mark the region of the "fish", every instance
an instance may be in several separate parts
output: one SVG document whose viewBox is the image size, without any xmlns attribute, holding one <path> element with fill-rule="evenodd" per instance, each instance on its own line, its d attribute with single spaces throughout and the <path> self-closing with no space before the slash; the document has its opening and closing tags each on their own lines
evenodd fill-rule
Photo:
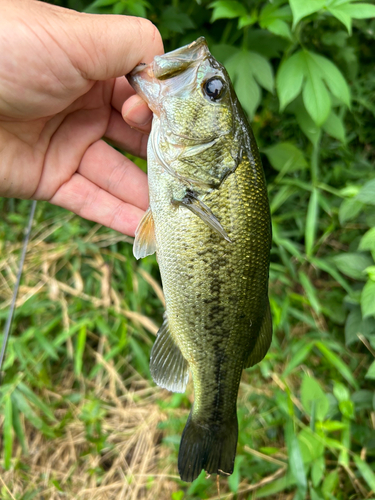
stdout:
<svg viewBox="0 0 375 500">
<path fill-rule="evenodd" d="M 194 389 L 194 401 L 181 438 L 178 459 L 178 469 L 182 481 L 191 482 L 204 470 L 209 474 L 230 475 L 233 471 L 238 437 L 237 398 L 242 371 L 262 360 L 270 347 L 272 336 L 272 321 L 268 293 L 269 266 L 271 242 L 271 222 L 266 183 L 259 152 L 250 126 L 238 100 L 228 74 L 223 65 L 212 56 L 203 36 L 190 44 L 155 58 L 151 63 L 138 65 L 127 77 L 132 87 L 147 103 L 154 114 L 147 149 L 149 196 L 150 204 L 135 233 L 133 252 L 137 259 L 156 253 L 166 304 L 164 319 L 151 351 L 150 372 L 156 384 L 170 391 L 184 393 L 191 372 Z"/>
</svg>

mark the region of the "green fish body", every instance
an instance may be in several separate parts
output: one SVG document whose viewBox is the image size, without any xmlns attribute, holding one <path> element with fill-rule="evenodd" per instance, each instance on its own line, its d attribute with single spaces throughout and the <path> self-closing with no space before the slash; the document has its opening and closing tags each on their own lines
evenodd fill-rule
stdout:
<svg viewBox="0 0 375 500">
<path fill-rule="evenodd" d="M 195 400 L 181 439 L 178 466 L 181 478 L 192 482 L 204 468 L 208 473 L 232 474 L 238 435 L 236 403 L 242 370 L 261 361 L 271 344 L 272 326 L 268 297 L 268 280 L 271 227 L 266 185 L 258 150 L 252 132 L 235 94 L 226 69 L 211 56 L 204 38 L 199 38 L 196 42 L 154 59 L 153 63 L 136 67 L 128 78 L 133 87 L 148 103 L 155 114 L 148 146 L 148 167 L 150 206 L 136 232 L 134 254 L 138 259 L 156 251 L 161 274 L 166 303 L 166 313 L 151 353 L 150 369 L 154 380 L 160 386 L 176 392 L 184 392 L 191 371 L 193 379 Z"/>
</svg>

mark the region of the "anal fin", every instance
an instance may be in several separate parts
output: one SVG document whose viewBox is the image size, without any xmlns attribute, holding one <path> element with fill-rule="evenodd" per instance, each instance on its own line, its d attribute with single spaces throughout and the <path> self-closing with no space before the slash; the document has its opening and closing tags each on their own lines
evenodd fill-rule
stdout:
<svg viewBox="0 0 375 500">
<path fill-rule="evenodd" d="M 150 371 L 153 379 L 156 384 L 170 391 L 182 393 L 185 392 L 189 376 L 188 369 L 188 363 L 183 356 L 179 348 L 171 336 L 167 319 L 166 317 L 159 331 L 151 352 L 150 365 Z"/>
<path fill-rule="evenodd" d="M 255 344 L 244 364 L 244 368 L 248 368 L 256 364 L 262 360 L 266 354 L 271 344 L 272 338 L 272 320 L 269 301 L 267 297 L 267 302 L 265 312 L 259 333 Z"/>
<path fill-rule="evenodd" d="M 136 259 L 139 259 L 153 254 L 156 250 L 156 246 L 153 215 L 149 207 L 148 209 L 139 223 L 135 233 L 135 238 L 133 246 L 133 253 Z"/>
</svg>

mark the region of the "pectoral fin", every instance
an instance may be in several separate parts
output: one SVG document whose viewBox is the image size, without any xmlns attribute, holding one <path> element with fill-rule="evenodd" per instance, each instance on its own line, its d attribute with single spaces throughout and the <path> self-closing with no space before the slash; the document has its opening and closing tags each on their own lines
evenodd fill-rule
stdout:
<svg viewBox="0 0 375 500">
<path fill-rule="evenodd" d="M 133 246 L 133 253 L 136 259 L 138 259 L 151 255 L 156 251 L 156 247 L 153 216 L 149 207 L 141 220 L 136 230 L 135 235 L 135 240 Z"/>
<path fill-rule="evenodd" d="M 271 344 L 272 338 L 272 320 L 269 301 L 267 298 L 267 303 L 265 313 L 258 337 L 256 341 L 255 345 L 247 359 L 244 364 L 244 368 L 248 368 L 256 364 L 262 360 L 266 354 Z"/>
<path fill-rule="evenodd" d="M 152 377 L 156 384 L 170 391 L 182 393 L 185 392 L 189 376 L 188 371 L 188 363 L 183 356 L 179 348 L 171 336 L 167 319 L 165 319 L 159 331 L 151 352 L 150 365 L 150 370 Z"/>
<path fill-rule="evenodd" d="M 214 146 L 221 138 L 222 137 L 218 137 L 207 143 L 198 144 L 200 143 L 193 145 L 195 146 L 187 146 L 179 156 L 179 159 L 189 158 L 198 155 Z"/>
<path fill-rule="evenodd" d="M 195 193 L 188 191 L 182 200 L 173 200 L 174 204 L 186 207 L 188 209 L 196 215 L 206 224 L 217 233 L 226 240 L 231 243 L 232 243 L 226 232 L 216 217 L 207 205 L 206 205 L 193 194 Z"/>
</svg>

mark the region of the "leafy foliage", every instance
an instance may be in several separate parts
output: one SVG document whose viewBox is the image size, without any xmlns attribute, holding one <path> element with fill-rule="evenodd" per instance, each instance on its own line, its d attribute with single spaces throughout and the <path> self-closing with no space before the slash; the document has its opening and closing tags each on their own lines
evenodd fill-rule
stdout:
<svg viewBox="0 0 375 500">
<path fill-rule="evenodd" d="M 336 500 L 371 498 L 375 488 L 375 381 L 375 131 L 375 82 L 373 58 L 375 4 L 344 0 L 316 0 L 172 1 L 94 0 L 61 0 L 54 3 L 89 12 L 148 16 L 161 30 L 168 51 L 205 35 L 215 56 L 227 66 L 238 96 L 251 120 L 261 151 L 268 183 L 273 224 L 273 243 L 270 276 L 270 296 L 275 332 L 272 347 L 264 362 L 244 373 L 238 404 L 240 436 L 234 473 L 224 484 L 224 498 L 277 498 Z M 114 233 L 67 216 L 55 208 L 39 204 L 24 282 L 24 298 L 18 306 L 0 394 L 3 427 L 2 466 L 8 473 L 21 467 L 28 448 L 27 429 L 35 429 L 48 439 L 61 439 L 75 417 L 72 407 L 79 407 L 79 421 L 84 428 L 88 454 L 96 456 L 114 452 L 105 423 L 111 409 L 120 403 L 115 399 L 104 406 L 102 398 L 115 372 L 117 392 L 121 379 L 131 391 L 134 369 L 149 381 L 148 358 L 154 335 L 163 314 L 156 261 L 149 257 L 137 265 L 132 259 L 130 245 Z M 4 323 L 18 249 L 27 216 L 27 202 L 3 201 L 3 224 L 0 228 L 0 243 L 3 255 L 2 272 L 0 321 Z M 191 402 L 191 393 L 170 395 L 160 391 L 159 407 L 165 418 L 158 423 L 164 440 L 160 449 L 168 451 L 157 467 L 175 474 L 179 439 Z M 203 474 L 189 486 L 174 477 L 172 490 L 156 488 L 158 498 L 186 499 L 215 497 L 215 484 Z M 93 472 L 98 489 L 106 473 L 102 461 Z M 67 485 L 50 482 L 48 492 L 69 490 Z M 158 480 L 151 473 L 141 487 L 152 489 Z M 56 387 L 65 387 L 60 397 L 50 397 Z M 104 385 L 100 392 L 95 389 L 98 379 Z M 1 497 L 11 498 L 5 489 Z M 14 454 L 19 444 L 22 454 Z"/>
</svg>

